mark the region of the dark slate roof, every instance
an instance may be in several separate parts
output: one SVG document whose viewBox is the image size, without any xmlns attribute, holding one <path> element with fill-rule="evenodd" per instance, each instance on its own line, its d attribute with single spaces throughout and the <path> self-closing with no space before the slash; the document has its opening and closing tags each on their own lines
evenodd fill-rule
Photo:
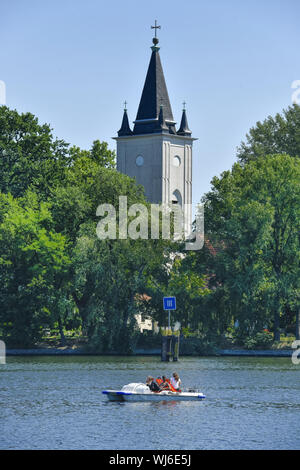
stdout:
<svg viewBox="0 0 300 470">
<path fill-rule="evenodd" d="M 168 131 L 172 133 L 176 133 L 174 120 L 164 76 L 159 53 L 159 48 L 155 46 L 152 49 L 152 53 L 146 77 L 134 127 L 133 134 L 139 134 L 159 132 L 158 127 L 158 119 L 162 104 L 163 108 L 163 114 L 164 120 L 167 124 L 166 128 L 160 130 L 163 131 Z"/>
<path fill-rule="evenodd" d="M 119 137 L 122 136 L 132 135 L 133 133 L 130 128 L 128 118 L 127 111 L 125 108 L 124 111 L 121 127 L 119 131 L 118 130 L 118 135 Z"/>
<path fill-rule="evenodd" d="M 189 128 L 187 120 L 186 113 L 185 109 L 183 109 L 182 117 L 180 127 L 178 131 L 177 132 L 178 135 L 186 136 L 190 136 L 192 133 L 190 129 Z"/>
<path fill-rule="evenodd" d="M 158 119 L 158 121 L 156 121 L 156 127 L 154 128 L 154 132 L 160 132 L 169 133 L 169 128 L 166 123 L 165 119 L 164 110 L 164 106 L 162 105 L 161 104 Z"/>
</svg>

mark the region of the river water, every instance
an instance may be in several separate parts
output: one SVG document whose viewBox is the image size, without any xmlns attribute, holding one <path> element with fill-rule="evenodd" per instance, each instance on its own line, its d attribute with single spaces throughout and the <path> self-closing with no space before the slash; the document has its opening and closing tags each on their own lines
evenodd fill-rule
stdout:
<svg viewBox="0 0 300 470">
<path fill-rule="evenodd" d="M 300 367 L 287 358 L 181 358 L 178 363 L 161 363 L 159 357 L 102 357 L 96 356 L 40 357 L 8 357 L 6 365 L 0 365 L 0 449 L 149 449 L 153 450 L 226 449 L 300 449 Z M 184 385 L 198 388 L 207 396 L 206 400 L 198 402 L 121 403 L 109 402 L 101 391 L 108 388 L 117 389 L 130 382 L 144 382 L 147 375 L 171 375 L 174 369 L 178 372 Z"/>
</svg>

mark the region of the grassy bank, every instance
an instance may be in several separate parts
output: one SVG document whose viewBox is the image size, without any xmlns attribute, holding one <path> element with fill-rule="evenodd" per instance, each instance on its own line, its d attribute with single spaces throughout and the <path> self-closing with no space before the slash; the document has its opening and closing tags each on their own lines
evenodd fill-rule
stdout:
<svg viewBox="0 0 300 470">
<path fill-rule="evenodd" d="M 291 335 L 281 335 L 280 342 L 261 342 L 248 340 L 244 344 L 227 337 L 217 338 L 213 340 L 202 339 L 198 337 L 190 336 L 186 337 L 182 336 L 180 339 L 180 354 L 196 356 L 201 355 L 218 355 L 221 351 L 225 351 L 229 355 L 231 350 L 233 354 L 240 352 L 244 354 L 248 351 L 285 351 L 292 350 L 292 344 L 295 340 L 295 336 Z M 63 342 L 60 336 L 54 332 L 44 336 L 43 340 L 35 345 L 32 349 L 66 351 L 80 351 L 83 353 L 94 353 L 90 347 L 86 336 L 80 335 L 74 331 L 69 332 L 65 332 Z M 132 350 L 133 355 L 137 351 L 145 352 L 149 351 L 160 351 L 161 345 L 161 336 L 158 334 L 146 333 L 138 336 Z M 107 351 L 108 354 L 111 353 L 117 354 L 119 351 Z"/>
</svg>

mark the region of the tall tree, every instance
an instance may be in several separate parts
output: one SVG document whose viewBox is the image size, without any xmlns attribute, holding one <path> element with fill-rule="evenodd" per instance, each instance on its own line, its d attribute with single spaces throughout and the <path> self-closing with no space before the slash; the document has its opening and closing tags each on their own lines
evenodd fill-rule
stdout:
<svg viewBox="0 0 300 470">
<path fill-rule="evenodd" d="M 224 172 L 220 178 L 214 177 L 212 190 L 204 196 L 205 212 L 206 236 L 219 248 L 213 262 L 217 265 L 215 283 L 225 285 L 229 288 L 231 305 L 235 307 L 235 316 L 248 328 L 262 327 L 263 323 L 269 321 L 271 314 L 273 319 L 274 339 L 279 340 L 280 313 L 286 304 L 290 304 L 298 291 L 300 273 L 299 269 L 300 189 L 300 159 L 284 155 L 260 156 L 246 164 L 235 164 L 231 172 Z"/>
<path fill-rule="evenodd" d="M 11 110 L 5 106 L 0 106 L 0 191 L 5 193 L 9 192 L 16 197 L 22 197 L 27 189 L 30 188 L 38 193 L 40 197 L 45 200 L 49 195 L 53 187 L 62 182 L 64 175 L 64 169 L 70 162 L 70 157 L 68 153 L 68 144 L 62 140 L 54 139 L 52 133 L 51 129 L 48 124 L 39 125 L 37 118 L 30 113 L 24 113 L 20 114 L 15 110 Z"/>
<path fill-rule="evenodd" d="M 296 104 L 284 110 L 282 114 L 277 113 L 275 117 L 270 116 L 262 122 L 257 122 L 256 126 L 252 128 L 246 136 L 247 138 L 246 142 L 242 142 L 238 150 L 237 155 L 240 162 L 245 163 L 258 157 L 270 154 L 286 154 L 295 157 L 300 157 L 300 106 Z"/>
<path fill-rule="evenodd" d="M 147 281 L 150 275 L 154 275 L 165 259 L 166 263 L 164 242 L 157 240 L 118 240 L 99 240 L 96 236 L 94 224 L 83 227 L 74 249 L 73 261 L 74 265 L 74 298 L 79 309 L 83 324 L 92 346 L 102 352 L 109 351 L 128 352 L 132 350 L 136 324 L 136 316 L 139 312 L 139 298 L 147 289 Z"/>
<path fill-rule="evenodd" d="M 115 151 L 108 149 L 108 144 L 105 142 L 100 142 L 99 140 L 95 140 L 92 145 L 92 147 L 90 151 L 90 158 L 98 164 L 99 166 L 112 169 L 115 168 L 116 164 L 116 156 Z"/>
<path fill-rule="evenodd" d="M 66 238 L 53 230 L 52 217 L 47 203 L 39 202 L 37 196 L 33 193 L 27 193 L 23 199 L 16 200 L 10 195 L 0 194 L 0 244 L 1 248 L 0 259 L 0 330 L 7 344 L 13 347 L 24 347 L 33 346 L 43 333 L 43 328 L 51 326 L 60 319 L 60 310 L 66 302 L 65 285 L 68 281 L 66 275 L 70 261 L 67 252 Z"/>
<path fill-rule="evenodd" d="M 66 177 L 68 180 L 67 168 L 75 174 L 81 166 L 86 168 L 86 173 L 90 169 L 102 167 L 111 169 L 115 168 L 115 152 L 109 149 L 107 143 L 95 139 L 90 150 L 83 150 L 75 146 L 71 147 L 65 141 L 53 137 L 52 130 L 48 124 L 40 124 L 35 116 L 30 113 L 20 113 L 5 106 L 0 106 L 0 191 L 6 193 L 10 192 L 14 197 L 22 197 L 27 189 L 35 191 L 41 199 L 45 200 L 50 197 L 57 186 L 66 186 Z"/>
</svg>

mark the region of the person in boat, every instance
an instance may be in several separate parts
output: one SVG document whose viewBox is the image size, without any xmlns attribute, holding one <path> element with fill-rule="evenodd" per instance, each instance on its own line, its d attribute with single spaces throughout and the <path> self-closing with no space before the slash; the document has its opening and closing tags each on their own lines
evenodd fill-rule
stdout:
<svg viewBox="0 0 300 470">
<path fill-rule="evenodd" d="M 177 392 L 181 392 L 181 384 L 182 386 L 181 380 L 176 372 L 174 372 L 172 378 L 170 380 L 171 385 L 172 385 Z"/>
<path fill-rule="evenodd" d="M 162 378 L 162 384 L 161 382 L 160 387 L 163 389 L 161 390 L 166 390 L 175 391 L 175 389 L 171 386 L 170 381 L 171 380 L 167 378 L 167 377 L 163 375 Z"/>
<path fill-rule="evenodd" d="M 157 377 L 156 382 L 160 388 L 161 392 L 163 390 L 176 391 L 174 387 L 171 385 L 170 381 L 167 377 L 163 375 L 162 377 Z"/>
<path fill-rule="evenodd" d="M 146 384 L 150 389 L 153 392 L 160 392 L 161 390 L 160 386 L 157 383 L 152 376 L 148 376 L 146 380 Z"/>
<path fill-rule="evenodd" d="M 163 379 L 163 378 L 159 376 L 159 377 L 156 378 L 156 382 L 160 388 L 161 389 L 162 389 Z"/>
</svg>

